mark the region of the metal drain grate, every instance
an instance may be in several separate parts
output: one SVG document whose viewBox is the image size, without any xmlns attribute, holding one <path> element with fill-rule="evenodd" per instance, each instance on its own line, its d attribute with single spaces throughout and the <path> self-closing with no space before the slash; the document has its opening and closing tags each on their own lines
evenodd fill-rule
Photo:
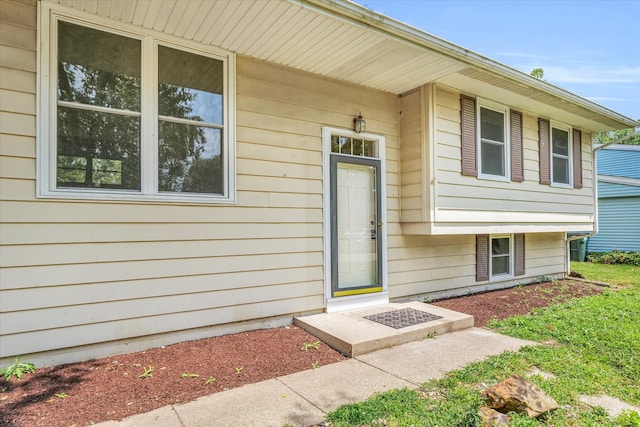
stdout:
<svg viewBox="0 0 640 427">
<path fill-rule="evenodd" d="M 364 318 L 393 328 L 398 329 L 435 320 L 443 318 L 439 316 L 430 313 L 410 308 L 401 309 L 380 313 L 364 317 Z"/>
</svg>

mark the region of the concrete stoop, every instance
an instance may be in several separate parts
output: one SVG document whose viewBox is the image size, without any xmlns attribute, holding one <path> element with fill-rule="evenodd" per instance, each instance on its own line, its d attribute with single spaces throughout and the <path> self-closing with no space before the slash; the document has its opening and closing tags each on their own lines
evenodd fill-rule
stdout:
<svg viewBox="0 0 640 427">
<path fill-rule="evenodd" d="M 436 335 L 440 335 L 473 327 L 474 321 L 472 316 L 423 303 L 415 301 L 403 303 L 394 303 L 343 312 L 325 313 L 303 316 L 294 318 L 294 324 L 315 336 L 333 348 L 350 357 L 354 357 L 381 349 L 419 340 Z M 397 329 L 365 318 L 367 316 L 398 310 L 407 308 L 422 311 L 442 318 Z"/>
</svg>

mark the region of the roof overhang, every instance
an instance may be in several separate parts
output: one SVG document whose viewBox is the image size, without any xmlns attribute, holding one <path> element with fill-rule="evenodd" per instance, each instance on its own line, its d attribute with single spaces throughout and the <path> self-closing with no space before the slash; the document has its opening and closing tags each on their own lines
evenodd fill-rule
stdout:
<svg viewBox="0 0 640 427">
<path fill-rule="evenodd" d="M 461 91 L 507 104 L 513 108 L 563 122 L 585 130 L 598 132 L 638 126 L 638 122 L 558 87 L 388 17 L 346 0 L 219 0 L 215 1 L 185 0 L 83 0 L 50 0 L 103 17 L 129 23 L 201 43 L 217 46 L 243 55 L 395 94 L 401 94 L 427 83 L 438 83 Z"/>
</svg>

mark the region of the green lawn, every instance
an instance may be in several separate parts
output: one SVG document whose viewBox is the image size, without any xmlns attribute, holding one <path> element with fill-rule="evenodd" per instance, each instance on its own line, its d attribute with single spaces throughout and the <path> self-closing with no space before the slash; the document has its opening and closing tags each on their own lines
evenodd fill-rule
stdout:
<svg viewBox="0 0 640 427">
<path fill-rule="evenodd" d="M 580 262 L 572 261 L 570 265 L 571 270 L 578 272 L 588 279 L 618 285 L 623 285 L 640 284 L 640 267 L 638 266 L 619 264 L 614 265 L 606 264 L 600 264 L 588 262 Z"/>
<path fill-rule="evenodd" d="M 595 395 L 604 393 L 640 407 L 640 281 L 635 279 L 639 269 L 627 266 L 601 266 L 589 271 L 590 266 L 580 264 L 576 269 L 590 279 L 634 285 L 618 291 L 607 290 L 602 294 L 538 310 L 533 315 L 518 317 L 492 323 L 492 327 L 504 334 L 545 343 L 544 345 L 526 347 L 518 352 L 508 352 L 450 373 L 444 379 L 424 384 L 421 390 L 395 390 L 375 396 L 363 402 L 342 407 L 327 416 L 327 420 L 338 426 L 475 426 L 478 422 L 477 410 L 481 404 L 481 385 L 492 385 L 514 374 L 522 375 L 534 367 L 555 375 L 551 380 L 536 375 L 530 379 L 557 400 L 560 408 L 538 421 L 515 415 L 510 427 L 533 426 L 624 426 L 640 427 L 640 417 L 627 413 L 615 420 L 611 419 L 602 408 L 592 408 L 578 404 L 577 397 L 584 394 Z"/>
</svg>

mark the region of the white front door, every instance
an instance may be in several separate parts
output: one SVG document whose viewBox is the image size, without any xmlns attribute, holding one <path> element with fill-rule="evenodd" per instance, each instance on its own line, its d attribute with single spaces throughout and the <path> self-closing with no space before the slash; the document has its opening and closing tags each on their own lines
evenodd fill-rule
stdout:
<svg viewBox="0 0 640 427">
<path fill-rule="evenodd" d="M 379 272 L 378 226 L 379 226 L 377 179 L 379 174 L 377 160 L 369 159 L 364 160 L 350 158 L 345 156 L 335 156 L 332 165 L 335 169 L 331 177 L 335 179 L 336 193 L 334 197 L 332 209 L 336 211 L 334 229 L 335 254 L 333 260 L 335 271 L 333 282 L 333 297 L 381 291 Z"/>
</svg>

